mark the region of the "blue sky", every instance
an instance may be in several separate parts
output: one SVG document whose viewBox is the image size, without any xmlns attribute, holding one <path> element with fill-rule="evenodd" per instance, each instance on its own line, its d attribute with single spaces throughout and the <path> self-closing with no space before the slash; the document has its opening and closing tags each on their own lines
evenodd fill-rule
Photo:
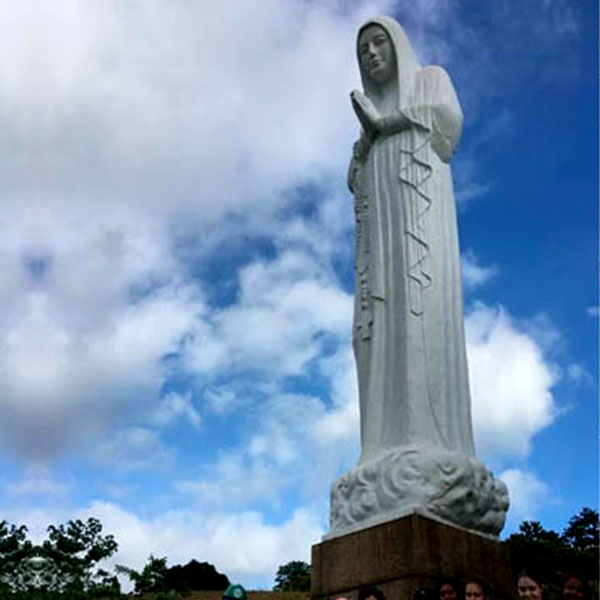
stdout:
<svg viewBox="0 0 600 600">
<path fill-rule="evenodd" d="M 114 562 L 140 567 L 150 554 L 168 557 L 170 564 L 203 559 L 250 587 L 271 587 L 277 566 L 291 559 L 309 560 L 310 548 L 327 530 L 329 485 L 358 460 L 357 391 L 350 343 L 353 294 L 353 204 L 344 182 L 351 146 L 358 132 L 347 94 L 360 83 L 354 55 L 355 31 L 368 16 L 392 14 L 404 25 L 423 64 L 441 64 L 451 74 L 466 117 L 463 137 L 453 162 L 463 268 L 466 326 L 477 455 L 508 483 L 512 503 L 504 536 L 528 518 L 559 530 L 583 506 L 597 506 L 598 176 L 597 7 L 563 0 L 464 2 L 438 0 L 323 2 L 272 0 L 223 6 L 166 1 L 81 3 L 64 0 L 47 7 L 26 3 L 2 7 L 0 90 L 0 191 L 2 195 L 0 373 L 1 505 L 3 518 L 28 525 L 36 537 L 50 524 L 96 515 L 121 544 Z"/>
</svg>

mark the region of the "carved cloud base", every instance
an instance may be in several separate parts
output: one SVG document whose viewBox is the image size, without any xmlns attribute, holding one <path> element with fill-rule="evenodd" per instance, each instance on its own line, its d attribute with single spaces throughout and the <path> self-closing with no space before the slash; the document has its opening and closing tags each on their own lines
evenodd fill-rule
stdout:
<svg viewBox="0 0 600 600">
<path fill-rule="evenodd" d="M 365 462 L 361 462 L 333 484 L 331 495 L 330 532 L 325 539 L 343 534 L 412 513 L 423 514 L 480 533 L 497 536 L 503 527 L 509 504 L 507 488 L 503 482 L 494 478 L 493 474 L 475 459 L 460 454 L 444 452 L 438 448 L 410 446 L 398 448 Z"/>
</svg>

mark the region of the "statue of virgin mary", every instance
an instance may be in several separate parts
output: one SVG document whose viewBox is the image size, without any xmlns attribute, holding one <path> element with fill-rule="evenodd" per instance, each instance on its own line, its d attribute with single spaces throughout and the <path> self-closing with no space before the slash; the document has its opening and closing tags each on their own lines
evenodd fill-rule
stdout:
<svg viewBox="0 0 600 600">
<path fill-rule="evenodd" d="M 434 65 L 422 68 L 402 27 L 392 18 L 382 17 L 370 20 L 359 29 L 357 51 L 364 92 L 353 91 L 350 98 L 363 130 L 354 147 L 348 180 L 356 201 L 356 281 L 353 342 L 358 374 L 362 454 L 357 467 L 333 485 L 331 527 L 339 529 L 384 513 L 419 510 L 488 534 L 500 532 L 508 505 L 507 488 L 475 460 L 465 344 L 457 227 L 450 161 L 461 134 L 463 115 L 450 78 L 443 69 Z M 460 508 L 467 498 L 475 499 L 474 509 Z"/>
</svg>

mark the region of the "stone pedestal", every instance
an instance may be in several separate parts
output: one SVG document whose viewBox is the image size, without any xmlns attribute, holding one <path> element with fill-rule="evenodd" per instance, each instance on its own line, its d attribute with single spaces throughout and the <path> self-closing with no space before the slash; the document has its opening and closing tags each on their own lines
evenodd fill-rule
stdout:
<svg viewBox="0 0 600 600">
<path fill-rule="evenodd" d="M 440 577 L 452 575 L 463 581 L 476 575 L 485 578 L 492 586 L 494 600 L 513 600 L 515 596 L 507 548 L 505 544 L 489 537 L 477 534 L 416 514 L 411 515 L 321 542 L 312 547 L 312 584 L 311 595 L 314 600 L 343 596 L 356 600 L 361 587 L 371 585 L 379 587 L 389 600 L 411 600 L 414 591 L 420 587 L 435 588 Z"/>
</svg>

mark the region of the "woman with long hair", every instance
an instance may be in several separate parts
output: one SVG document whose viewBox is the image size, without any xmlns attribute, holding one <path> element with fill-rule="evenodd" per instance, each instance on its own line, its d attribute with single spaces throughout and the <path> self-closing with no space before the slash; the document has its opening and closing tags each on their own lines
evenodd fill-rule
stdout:
<svg viewBox="0 0 600 600">
<path fill-rule="evenodd" d="M 517 591 L 519 600 L 543 600 L 545 596 L 545 590 L 544 581 L 536 571 L 527 568 L 520 571 L 517 577 Z"/>
</svg>

